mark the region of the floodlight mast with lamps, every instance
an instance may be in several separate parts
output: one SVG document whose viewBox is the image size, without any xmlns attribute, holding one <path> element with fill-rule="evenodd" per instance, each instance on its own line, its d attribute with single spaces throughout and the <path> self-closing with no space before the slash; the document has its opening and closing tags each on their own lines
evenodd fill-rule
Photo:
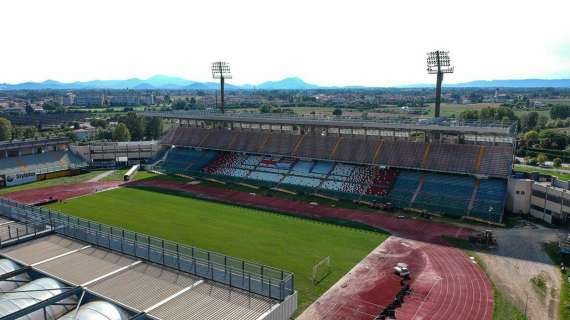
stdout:
<svg viewBox="0 0 570 320">
<path fill-rule="evenodd" d="M 444 51 L 436 50 L 438 51 L 429 52 L 427 55 L 427 70 L 429 74 L 436 74 L 437 76 L 436 90 L 435 111 L 435 118 L 439 118 L 440 114 L 441 94 L 443 77 L 444 73 L 453 73 L 454 69 L 451 65 L 449 55 L 449 51 Z"/>
<path fill-rule="evenodd" d="M 213 62 L 211 67 L 212 75 L 214 79 L 220 79 L 221 108 L 221 112 L 224 113 L 224 85 L 225 79 L 231 79 L 233 75 L 231 75 L 229 63 L 221 61 L 216 61 L 218 62 Z"/>
</svg>

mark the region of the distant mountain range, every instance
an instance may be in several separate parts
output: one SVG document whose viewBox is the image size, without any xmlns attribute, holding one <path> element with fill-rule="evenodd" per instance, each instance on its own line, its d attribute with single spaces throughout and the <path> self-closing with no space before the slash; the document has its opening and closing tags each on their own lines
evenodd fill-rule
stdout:
<svg viewBox="0 0 570 320">
<path fill-rule="evenodd" d="M 41 82 L 28 82 L 16 84 L 0 84 L 0 90 L 43 90 L 48 89 L 71 90 L 96 89 L 123 89 L 146 90 L 160 89 L 183 90 L 206 90 L 217 89 L 220 85 L 216 82 L 199 82 L 185 79 L 178 77 L 173 77 L 161 75 L 157 75 L 146 79 L 141 79 L 135 78 L 124 80 L 96 80 L 92 81 L 64 83 L 53 80 L 48 80 Z M 494 88 L 498 87 L 507 88 L 532 88 L 545 87 L 570 88 L 570 79 L 555 79 L 551 80 L 543 79 L 524 79 L 520 80 L 497 80 L 485 81 L 481 80 L 454 84 L 444 84 L 445 87 L 454 88 Z M 251 89 L 268 90 L 298 90 L 321 89 L 345 89 L 368 88 L 363 86 L 329 87 L 306 83 L 301 79 L 297 77 L 291 77 L 276 81 L 269 81 L 256 85 L 247 84 L 245 85 L 234 85 L 227 83 L 226 90 L 247 90 Z M 426 88 L 433 87 L 435 84 L 416 84 L 412 85 L 395 86 L 395 88 Z"/>
<path fill-rule="evenodd" d="M 467 82 L 451 84 L 444 84 L 444 87 L 455 88 L 544 88 L 548 87 L 553 88 L 570 88 L 570 79 L 516 79 L 512 80 L 479 80 Z M 406 85 L 401 87 L 412 88 L 434 87 L 434 84 L 414 84 L 412 85 Z"/>
</svg>

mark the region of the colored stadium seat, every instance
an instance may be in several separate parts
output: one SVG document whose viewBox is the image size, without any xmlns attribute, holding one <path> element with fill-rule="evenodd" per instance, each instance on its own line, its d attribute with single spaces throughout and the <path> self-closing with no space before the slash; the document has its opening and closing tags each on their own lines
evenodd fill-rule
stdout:
<svg viewBox="0 0 570 320">
<path fill-rule="evenodd" d="M 512 166 L 513 150 L 512 146 L 485 146 L 483 155 L 480 166 L 480 173 L 485 174 L 491 176 L 499 177 L 503 177 L 509 175 L 511 171 Z"/>
<path fill-rule="evenodd" d="M 428 210 L 432 212 L 440 213 L 449 215 L 462 216 L 466 214 L 468 209 L 469 204 L 475 185 L 475 179 L 472 177 L 441 174 L 434 174 L 430 173 L 425 175 L 422 186 L 413 202 L 414 207 Z"/>
<path fill-rule="evenodd" d="M 483 180 L 480 180 L 474 204 L 469 214 L 478 218 L 497 222 L 501 222 L 504 208 L 504 204 L 507 190 L 506 181 L 498 179 L 487 179 Z"/>
<path fill-rule="evenodd" d="M 511 173 L 513 149 L 511 145 L 486 145 L 481 153 L 480 145 L 449 143 L 430 143 L 385 139 L 374 136 L 361 137 L 357 136 L 325 136 L 317 134 L 310 134 L 300 135 L 289 133 L 268 132 L 261 130 L 241 130 L 190 128 L 176 128 L 163 138 L 162 143 L 186 147 L 205 147 L 214 149 L 264 154 L 272 154 L 284 156 L 348 162 L 364 164 L 375 164 L 393 167 L 423 169 L 451 172 L 479 174 L 488 175 L 494 177 L 506 177 Z"/>
<path fill-rule="evenodd" d="M 162 166 L 162 167 L 168 171 L 180 172 L 196 170 L 200 170 L 216 157 L 217 152 L 208 150 L 201 150 L 178 148 L 173 148 L 168 154 Z"/>
<path fill-rule="evenodd" d="M 45 153 L 26 155 L 27 156 L 5 158 L 0 160 L 0 173 L 5 175 L 10 174 L 26 173 L 30 172 L 41 173 L 47 173 L 61 171 L 70 169 L 86 167 L 87 163 L 81 158 L 68 151 L 53 151 Z"/>
</svg>

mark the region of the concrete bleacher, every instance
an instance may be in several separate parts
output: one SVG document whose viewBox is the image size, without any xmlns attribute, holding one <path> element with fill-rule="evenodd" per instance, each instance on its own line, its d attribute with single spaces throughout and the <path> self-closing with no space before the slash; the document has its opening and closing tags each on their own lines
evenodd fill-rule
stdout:
<svg viewBox="0 0 570 320">
<path fill-rule="evenodd" d="M 307 158 L 347 162 L 358 164 L 373 164 L 403 168 L 423 169 L 437 171 L 488 175 L 492 177 L 506 177 L 511 173 L 513 146 L 509 145 L 477 145 L 450 143 L 428 143 L 403 140 L 385 139 L 373 136 L 346 136 L 310 134 L 301 135 L 286 133 L 271 132 L 260 130 L 237 130 L 193 128 L 177 128 L 165 136 L 162 140 L 163 144 L 191 147 L 197 147 L 262 154 L 272 154 L 300 158 Z"/>
<path fill-rule="evenodd" d="M 338 163 L 337 163 L 331 173 L 331 175 L 340 176 L 350 176 L 352 173 L 355 167 L 356 166 Z"/>
<path fill-rule="evenodd" d="M 275 133 L 270 135 L 269 140 L 266 142 L 262 152 L 273 154 L 284 155 L 291 155 L 301 136 L 299 135 L 285 134 L 281 134 Z"/>
<path fill-rule="evenodd" d="M 8 175 L 13 174 L 33 172 L 38 173 L 47 173 L 72 169 L 86 167 L 87 163 L 81 158 L 68 151 L 53 151 L 39 154 L 35 154 L 18 157 L 13 157 L 5 158 L 0 160 L 0 174 Z"/>
<path fill-rule="evenodd" d="M 379 164 L 398 167 L 419 168 L 421 165 L 423 155 L 425 150 L 426 144 L 424 143 L 405 141 L 385 141 L 379 154 L 375 162 Z"/>
<path fill-rule="evenodd" d="M 313 162 L 311 161 L 307 161 L 301 160 L 296 163 L 291 170 L 296 172 L 303 173 L 308 173 L 310 172 L 313 165 Z"/>
<path fill-rule="evenodd" d="M 502 216 L 507 189 L 506 183 L 504 180 L 496 179 L 483 179 L 479 181 L 479 185 L 473 206 L 469 213 L 470 216 L 474 216 L 486 220 L 499 221 Z"/>
<path fill-rule="evenodd" d="M 334 164 L 331 162 L 317 161 L 310 172 L 314 173 L 327 175 L 332 169 Z"/>
<path fill-rule="evenodd" d="M 447 215 L 460 216 L 468 215 L 501 222 L 507 182 L 493 177 L 505 177 L 510 173 L 512 160 L 512 146 L 463 144 L 429 143 L 400 140 L 343 136 L 300 135 L 240 130 L 184 128 L 186 133 L 193 133 L 194 137 L 170 137 L 183 141 L 200 140 L 198 145 L 202 147 L 239 150 L 249 153 L 213 152 L 202 163 L 191 158 L 174 159 L 175 166 L 193 170 L 204 167 L 203 172 L 225 176 L 261 181 L 279 186 L 283 184 L 346 194 L 350 197 L 380 197 L 400 207 L 413 207 Z M 491 177 L 478 182 L 474 175 L 478 178 Z M 348 159 L 340 164 L 337 159 Z M 455 175 L 451 173 L 461 173 L 470 175 Z M 398 172 L 390 167 L 401 168 Z M 196 154 L 198 158 L 206 154 Z M 406 168 L 421 170 L 414 171 Z"/>
<path fill-rule="evenodd" d="M 339 138 L 338 136 L 305 135 L 300 144 L 294 151 L 294 155 L 300 157 L 320 159 L 329 159 L 333 149 L 335 145 Z"/>
<path fill-rule="evenodd" d="M 392 188 L 391 193 L 398 206 L 407 207 L 413 196 L 417 188 L 420 181 L 421 173 L 416 171 L 401 171 L 398 176 Z"/>
<path fill-rule="evenodd" d="M 431 174 L 426 174 L 420 189 L 413 202 L 414 207 L 428 210 L 432 212 L 440 213 L 449 215 L 462 216 L 466 214 L 468 210 L 469 204 L 475 185 L 475 178 L 467 176 L 460 176 L 441 174 Z"/>
<path fill-rule="evenodd" d="M 236 135 L 235 140 L 233 141 L 231 149 L 233 150 L 237 150 L 246 152 L 257 153 L 259 152 L 260 145 L 264 142 L 263 138 L 268 138 L 262 133 L 254 131 L 241 131 L 237 133 L 229 133 Z"/>
<path fill-rule="evenodd" d="M 475 168 L 480 149 L 478 145 L 461 145 L 439 144 L 432 144 L 424 164 L 424 168 L 441 171 L 472 172 Z"/>
<path fill-rule="evenodd" d="M 305 177 L 292 175 L 288 175 L 290 176 L 286 176 L 283 180 L 282 183 L 300 186 L 306 187 L 310 187 L 315 188 L 322 184 L 322 180 L 315 178 Z"/>
<path fill-rule="evenodd" d="M 334 159 L 341 161 L 353 161 L 367 163 L 373 163 L 375 153 L 380 144 L 380 140 L 377 138 L 348 138 L 350 139 L 343 138 L 339 143 L 336 150 L 334 152 Z"/>
<path fill-rule="evenodd" d="M 485 174 L 492 176 L 507 176 L 511 172 L 513 157 L 513 152 L 511 146 L 485 146 L 484 149 L 483 155 L 481 160 L 479 172 Z"/>
<path fill-rule="evenodd" d="M 210 134 L 207 135 L 201 143 L 200 147 L 216 149 L 228 149 L 233 137 L 232 135 L 228 135 L 224 130 L 211 130 Z"/>
<path fill-rule="evenodd" d="M 281 174 L 274 173 L 259 171 L 252 171 L 248 176 L 249 179 L 264 181 L 269 182 L 279 182 L 285 177 Z"/>
<path fill-rule="evenodd" d="M 180 148 L 173 148 L 168 154 L 162 165 L 167 170 L 179 171 L 200 170 L 216 157 L 217 152 L 209 150 L 200 150 Z"/>
</svg>

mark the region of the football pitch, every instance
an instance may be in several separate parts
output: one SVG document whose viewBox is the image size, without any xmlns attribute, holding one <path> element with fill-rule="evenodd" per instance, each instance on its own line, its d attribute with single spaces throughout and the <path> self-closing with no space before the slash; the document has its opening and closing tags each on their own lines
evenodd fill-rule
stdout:
<svg viewBox="0 0 570 320">
<path fill-rule="evenodd" d="M 386 233 L 362 230 L 259 210 L 234 206 L 192 198 L 184 195 L 147 189 L 121 188 L 50 205 L 50 208 L 69 214 L 132 230 L 252 261 L 293 272 L 295 276 L 295 286 L 299 293 L 299 304 L 298 313 L 306 308 L 370 252 L 389 236 Z M 311 280 L 313 267 L 318 261 L 330 255 L 332 269 L 329 275 L 316 285 Z"/>
</svg>

